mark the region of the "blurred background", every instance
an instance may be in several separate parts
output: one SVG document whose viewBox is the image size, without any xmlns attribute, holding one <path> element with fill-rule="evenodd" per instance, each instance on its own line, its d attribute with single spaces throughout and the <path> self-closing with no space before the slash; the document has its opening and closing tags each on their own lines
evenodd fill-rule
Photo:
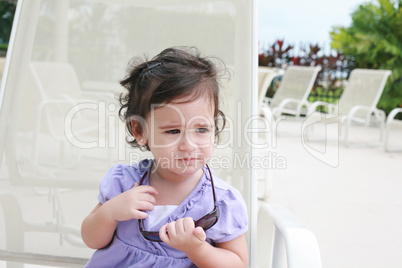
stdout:
<svg viewBox="0 0 402 268">
<path fill-rule="evenodd" d="M 264 1 L 259 1 L 258 5 L 259 49 L 259 65 L 284 68 L 288 65 L 322 66 L 322 67 L 309 98 L 310 102 L 321 100 L 329 102 L 336 102 L 341 95 L 346 81 L 351 71 L 355 68 L 382 69 L 392 70 L 392 74 L 389 79 L 377 107 L 388 113 L 394 108 L 402 106 L 402 62 L 401 58 L 402 20 L 400 9 L 402 5 L 400 0 L 357 0 L 325 1 L 313 0 L 301 1 L 285 0 L 280 2 Z M 279 83 L 272 85 L 267 96 L 272 97 Z"/>
<path fill-rule="evenodd" d="M 301 2 L 293 0 L 285 0 L 280 2 L 264 1 L 258 1 L 258 23 L 259 65 L 264 66 L 284 68 L 289 65 L 321 66 L 322 67 L 309 98 L 310 102 L 321 100 L 335 103 L 341 95 L 345 82 L 354 68 L 387 69 L 392 70 L 392 74 L 377 106 L 388 114 L 393 108 L 402 107 L 402 75 L 401 44 L 402 34 L 401 27 L 400 0 L 352 0 L 330 1 L 308 0 Z M 17 0 L 0 0 L 0 57 L 4 57 L 7 50 Z M 267 97 L 272 97 L 280 82 L 280 77 L 273 81 L 267 93 Z M 400 113 L 397 118 L 401 117 Z"/>
<path fill-rule="evenodd" d="M 310 155 L 302 145 L 299 135 L 280 135 L 275 146 L 271 144 L 272 160 L 284 160 L 284 166 L 271 166 L 265 178 L 267 185 L 258 189 L 267 190 L 261 203 L 278 203 L 286 207 L 310 227 L 317 237 L 324 267 L 399 267 L 402 260 L 402 236 L 400 211 L 402 207 L 402 196 L 400 178 L 402 153 L 387 153 L 381 146 L 365 148 L 347 148 L 338 144 L 323 149 L 336 149 L 337 167 L 329 166 Z M 341 0 L 337 1 L 321 0 L 291 0 L 275 1 L 259 0 L 258 5 L 258 65 L 284 71 L 290 66 L 317 66 L 321 67 L 308 98 L 309 102 L 322 101 L 337 103 L 348 81 L 351 71 L 357 68 L 392 70 L 377 106 L 388 115 L 394 109 L 402 106 L 402 0 Z M 77 35 L 68 41 L 77 44 L 80 53 L 71 53 L 69 60 L 74 65 L 81 81 L 89 80 L 112 81 L 122 73 L 121 59 L 117 58 L 93 69 L 85 67 L 97 59 L 96 55 L 105 51 L 123 51 L 113 40 L 115 35 L 105 35 L 98 40 L 85 38 L 78 27 L 71 30 Z M 78 213 L 85 215 L 94 205 L 76 198 L 71 190 L 57 192 L 35 187 L 34 193 L 39 199 L 38 204 L 25 200 L 23 205 L 28 208 L 28 216 L 41 218 L 54 217 L 53 215 L 36 215 L 37 206 L 42 206 L 53 212 L 59 209 L 54 201 L 60 195 L 80 209 Z M 11 28 L 17 0 L 0 0 L 0 65 L 6 56 Z M 47 36 L 39 36 L 35 41 L 35 58 L 47 59 L 52 57 Z M 234 60 L 226 42 L 208 42 L 206 48 L 223 56 L 226 61 Z M 218 6 L 216 20 L 222 19 L 221 23 L 211 23 L 210 27 L 234 21 L 236 12 L 224 5 Z M 273 97 L 281 83 L 282 75 L 277 75 L 270 84 L 265 96 Z M 42 7 L 51 11 L 49 16 L 43 11 L 40 23 L 45 28 L 51 24 L 47 20 L 51 21 L 56 19 L 52 12 L 52 5 Z M 116 25 L 101 24 L 100 19 L 87 27 L 110 33 Z M 352 138 L 358 141 L 365 137 L 373 138 L 371 129 L 361 128 Z M 47 250 L 59 250 L 64 252 L 64 247 L 57 248 L 59 237 L 51 236 L 53 244 L 41 245 Z M 91 171 L 83 176 L 101 178 L 107 164 Z M 299 128 L 296 122 L 282 122 L 290 133 Z M 105 102 L 107 117 L 115 113 L 115 106 Z M 79 247 L 77 257 L 88 257 L 91 251 Z M 106 21 L 111 14 L 106 13 L 102 18 L 102 8 L 93 13 Z M 78 215 L 73 206 L 63 208 L 69 215 Z M 76 0 L 77 5 L 88 6 L 91 0 Z M 79 215 L 73 224 L 78 227 L 83 216 Z M 32 190 L 20 193 L 22 197 L 33 195 Z M 37 177 L 49 175 L 40 168 Z M 94 41 L 98 45 L 85 53 Z M 402 142 L 400 131 L 394 138 Z M 53 147 L 49 139 L 45 139 L 46 146 Z M 81 8 L 80 13 L 89 14 L 87 9 Z M 396 119 L 402 119 L 402 113 L 394 115 Z M 56 160 L 45 158 L 41 162 L 50 162 Z M 98 181 L 94 181 L 90 188 L 96 188 Z M 4 184 L 7 175 L 0 174 Z M 27 144 L 22 144 L 22 150 L 27 151 Z M 83 195 L 88 195 L 87 190 L 80 190 Z M 250 190 L 239 183 L 245 192 Z M 26 249 L 37 248 L 36 243 Z M 91 190 L 91 195 L 96 196 L 96 190 Z M 25 168 L 32 169 L 27 161 Z M 95 85 L 87 83 L 89 89 Z"/>
</svg>

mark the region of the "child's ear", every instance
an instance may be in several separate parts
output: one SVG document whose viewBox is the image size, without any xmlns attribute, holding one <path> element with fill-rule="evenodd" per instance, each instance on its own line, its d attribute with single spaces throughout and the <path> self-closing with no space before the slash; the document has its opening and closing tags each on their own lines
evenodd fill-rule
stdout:
<svg viewBox="0 0 402 268">
<path fill-rule="evenodd" d="M 143 128 L 140 122 L 135 120 L 131 120 L 131 131 L 138 144 L 142 145 L 146 145 L 147 141 L 146 142 L 145 135 L 143 129 Z"/>
</svg>

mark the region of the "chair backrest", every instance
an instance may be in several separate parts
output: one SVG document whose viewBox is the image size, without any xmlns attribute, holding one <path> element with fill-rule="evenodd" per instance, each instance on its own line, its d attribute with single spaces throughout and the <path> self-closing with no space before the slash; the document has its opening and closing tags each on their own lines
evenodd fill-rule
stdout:
<svg viewBox="0 0 402 268">
<path fill-rule="evenodd" d="M 259 66 L 258 69 L 258 102 L 260 106 L 262 105 L 268 89 L 274 77 L 280 75 L 281 71 L 277 68 L 261 66 Z"/>
<path fill-rule="evenodd" d="M 4 57 L 0 57 L 0 83 L 2 78 L 2 77 L 5 65 L 5 59 Z"/>
<path fill-rule="evenodd" d="M 31 71 L 30 61 L 68 61 L 73 63 L 81 86 L 88 81 L 117 83 L 126 73 L 126 68 L 133 63 L 130 59 L 138 57 L 150 59 L 168 47 L 179 44 L 198 47 L 204 56 L 216 56 L 233 69 L 233 77 L 222 80 L 222 109 L 226 116 L 237 120 L 231 120 L 228 131 L 224 131 L 223 146 L 234 148 L 230 155 L 226 154 L 224 160 L 230 159 L 231 163 L 242 157 L 241 161 L 251 153 L 252 148 L 243 141 L 231 146 L 234 141 L 242 141 L 243 129 L 252 117 L 256 103 L 253 93 L 257 66 L 253 64 L 252 57 L 258 54 L 253 21 L 256 12 L 254 1 L 235 0 L 225 1 L 182 0 L 168 1 L 128 1 L 124 0 L 110 1 L 99 0 L 83 1 L 59 1 L 19 0 L 16 12 L 11 45 L 7 55 L 10 60 L 0 111 L 0 163 L 6 163 L 9 176 L 1 178 L 1 192 L 14 192 L 22 205 L 22 214 L 35 223 L 29 225 L 30 234 L 25 237 L 23 232 L 9 232 L 4 227 L 0 216 L 0 241 L 3 232 L 14 243 L 22 241 L 20 247 L 9 248 L 1 241 L 1 255 L 18 254 L 20 261 L 34 261 L 40 259 L 42 263 L 55 266 L 70 265 L 75 258 L 89 258 L 94 251 L 59 243 L 58 237 L 64 240 L 66 228 L 58 224 L 57 219 L 64 217 L 72 224 L 79 224 L 89 211 L 85 204 L 92 206 L 95 196 L 86 191 L 97 191 L 100 178 L 104 176 L 110 165 L 104 161 L 103 152 L 118 151 L 118 157 L 111 160 L 129 164 L 143 158 L 143 152 L 130 150 L 124 140 L 126 133 L 123 122 L 119 121 L 118 112 L 119 106 L 105 105 L 104 112 L 99 108 L 99 122 L 107 125 L 95 139 L 107 138 L 104 146 L 99 142 L 95 149 L 72 149 L 65 139 L 64 158 L 65 168 L 50 167 L 57 159 L 52 159 L 58 146 L 52 146 L 54 140 L 40 134 L 40 142 L 45 144 L 42 149 L 45 167 L 56 171 L 57 178 L 46 180 L 22 169 L 20 155 L 33 150 L 33 142 L 29 142 L 18 134 L 17 124 L 26 122 L 21 101 L 32 88 L 27 79 Z M 248 245 L 255 245 L 255 191 L 252 168 L 221 164 L 213 170 L 218 170 L 221 178 L 231 182 L 241 193 L 250 212 L 250 226 L 247 236 Z M 67 211 L 54 217 L 50 210 L 52 206 L 42 201 L 43 195 L 25 193 L 28 187 L 72 189 L 65 192 L 66 206 L 79 208 L 71 214 Z M 49 69 L 47 75 L 52 81 L 40 80 L 41 84 L 54 84 L 57 88 L 50 92 L 64 92 L 60 86 L 72 83 L 59 71 L 53 75 L 53 69 Z M 46 247 L 36 247 L 34 253 L 26 252 L 26 248 L 38 242 L 38 237 Z M 24 204 L 37 204 L 34 217 L 30 217 L 30 206 Z M 71 170 L 70 158 L 78 165 Z M 20 220 L 12 222 L 21 227 L 24 222 Z M 147 27 L 132 27 L 132 25 L 147 25 Z M 71 94 L 72 88 L 66 86 L 67 92 Z M 78 206 L 71 204 L 73 200 L 79 202 Z M 87 108 L 84 112 L 98 112 Z M 254 259 L 250 250 L 250 264 Z M 88 13 L 88 9 L 101 11 Z M 88 137 L 86 141 L 93 142 L 92 137 Z M 83 150 L 83 157 L 76 156 Z M 220 69 L 220 61 L 215 61 Z M 63 117 L 60 123 L 65 126 Z M 126 14 L 141 14 L 136 16 Z"/>
<path fill-rule="evenodd" d="M 321 69 L 321 67 L 290 66 L 286 70 L 283 78 L 280 85 L 271 102 L 270 107 L 274 108 L 280 105 L 283 100 L 290 98 L 299 100 L 303 102 L 307 102 L 307 99 L 313 86 L 318 73 Z M 292 108 L 296 108 L 295 104 Z"/>
<path fill-rule="evenodd" d="M 387 70 L 359 69 L 354 69 L 351 73 L 346 86 L 342 94 L 338 103 L 339 115 L 347 115 L 354 106 L 359 105 L 369 107 L 373 110 L 375 109 L 383 91 L 388 77 L 391 73 L 391 71 Z M 357 117 L 367 117 L 367 111 L 360 111 L 354 115 Z"/>
<path fill-rule="evenodd" d="M 60 97 L 67 96 L 72 99 L 80 99 L 82 94 L 81 93 L 81 87 L 78 78 L 74 69 L 69 63 L 65 62 L 31 62 L 30 67 L 34 78 L 44 99 L 50 95 L 55 96 L 59 95 Z"/>
<path fill-rule="evenodd" d="M 69 101 L 66 103 L 60 103 L 56 105 L 48 105 L 41 116 L 45 116 L 42 120 L 42 126 L 40 127 L 40 131 L 51 132 L 58 136 L 64 135 L 64 118 L 73 105 L 73 101 L 79 101 L 82 97 L 82 93 L 78 78 L 72 65 L 66 62 L 30 62 L 29 66 L 33 81 L 32 89 L 27 94 L 32 98 L 39 101 L 45 101 L 49 102 L 56 101 Z M 35 102 L 23 106 L 23 113 L 29 113 L 29 110 L 37 109 L 39 108 L 34 108 Z M 38 121 L 38 118 L 33 119 Z M 32 114 L 34 117 L 36 114 Z"/>
</svg>

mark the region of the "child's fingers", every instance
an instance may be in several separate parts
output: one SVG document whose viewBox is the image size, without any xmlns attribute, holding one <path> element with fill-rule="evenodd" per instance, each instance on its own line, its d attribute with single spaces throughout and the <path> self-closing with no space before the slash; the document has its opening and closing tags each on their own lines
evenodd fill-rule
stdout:
<svg viewBox="0 0 402 268">
<path fill-rule="evenodd" d="M 133 218 L 140 219 L 144 219 L 148 217 L 148 214 L 145 212 L 137 210 L 136 213 L 135 217 Z"/>
<path fill-rule="evenodd" d="M 184 224 L 184 220 L 185 219 L 181 218 L 175 221 L 176 222 L 172 222 L 169 224 L 174 226 L 169 226 L 168 225 L 168 230 L 169 232 L 169 228 L 174 228 L 174 233 L 178 235 L 183 235 L 185 232 Z M 174 223 L 174 225 L 172 224 Z"/>
<path fill-rule="evenodd" d="M 201 228 L 203 227 L 196 227 L 193 232 L 194 235 L 201 241 L 205 241 L 206 239 L 206 235 L 205 231 Z"/>
<path fill-rule="evenodd" d="M 148 211 L 152 211 L 154 209 L 154 205 L 152 203 L 145 201 L 139 201 L 138 204 L 138 210 Z"/>
<path fill-rule="evenodd" d="M 166 224 L 162 226 L 159 231 L 159 235 L 162 241 L 166 243 L 168 243 L 170 239 L 168 234 L 167 232 L 167 228 L 168 224 Z"/>
<path fill-rule="evenodd" d="M 157 190 L 153 187 L 148 185 L 144 185 L 138 186 L 138 183 L 136 182 L 131 190 L 134 190 L 140 193 L 147 193 L 151 194 L 156 195 L 158 194 Z"/>
<path fill-rule="evenodd" d="M 142 194 L 138 196 L 138 200 L 141 201 L 149 202 L 150 203 L 154 205 L 155 205 L 156 201 L 155 197 L 149 194 Z"/>
<path fill-rule="evenodd" d="M 191 217 L 187 217 L 183 219 L 183 224 L 185 232 L 186 231 L 191 231 L 195 228 L 195 224 L 193 219 Z"/>
<path fill-rule="evenodd" d="M 175 236 L 177 234 L 176 227 L 176 221 L 172 221 L 174 222 L 171 222 L 167 224 L 167 228 L 166 228 L 168 233 L 172 236 Z"/>
</svg>

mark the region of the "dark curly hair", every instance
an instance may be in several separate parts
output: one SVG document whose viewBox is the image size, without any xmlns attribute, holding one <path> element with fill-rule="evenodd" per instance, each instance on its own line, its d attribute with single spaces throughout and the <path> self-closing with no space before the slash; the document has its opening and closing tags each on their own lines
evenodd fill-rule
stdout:
<svg viewBox="0 0 402 268">
<path fill-rule="evenodd" d="M 155 105 L 170 103 L 176 99 L 184 97 L 189 97 L 188 102 L 193 101 L 203 94 L 207 94 L 213 101 L 214 105 L 215 137 L 219 139 L 219 134 L 225 126 L 226 120 L 224 113 L 219 108 L 219 78 L 227 72 L 221 72 L 220 72 L 210 58 L 201 57 L 201 54 L 197 48 L 193 47 L 176 47 L 166 49 L 148 61 L 141 58 L 135 58 L 130 61 L 130 65 L 127 77 L 119 83 L 129 91 L 120 95 L 120 100 L 121 106 L 119 113 L 122 120 L 126 123 L 126 127 L 131 136 L 126 140 L 132 147 L 139 147 L 144 150 L 150 150 L 147 145 L 143 149 L 135 139 L 132 130 L 132 121 L 138 121 L 142 127 L 147 116 Z M 205 86 L 198 87 L 203 82 Z M 218 127 L 218 122 L 220 122 L 221 127 Z M 226 67 L 221 70 L 226 71 Z"/>
</svg>

